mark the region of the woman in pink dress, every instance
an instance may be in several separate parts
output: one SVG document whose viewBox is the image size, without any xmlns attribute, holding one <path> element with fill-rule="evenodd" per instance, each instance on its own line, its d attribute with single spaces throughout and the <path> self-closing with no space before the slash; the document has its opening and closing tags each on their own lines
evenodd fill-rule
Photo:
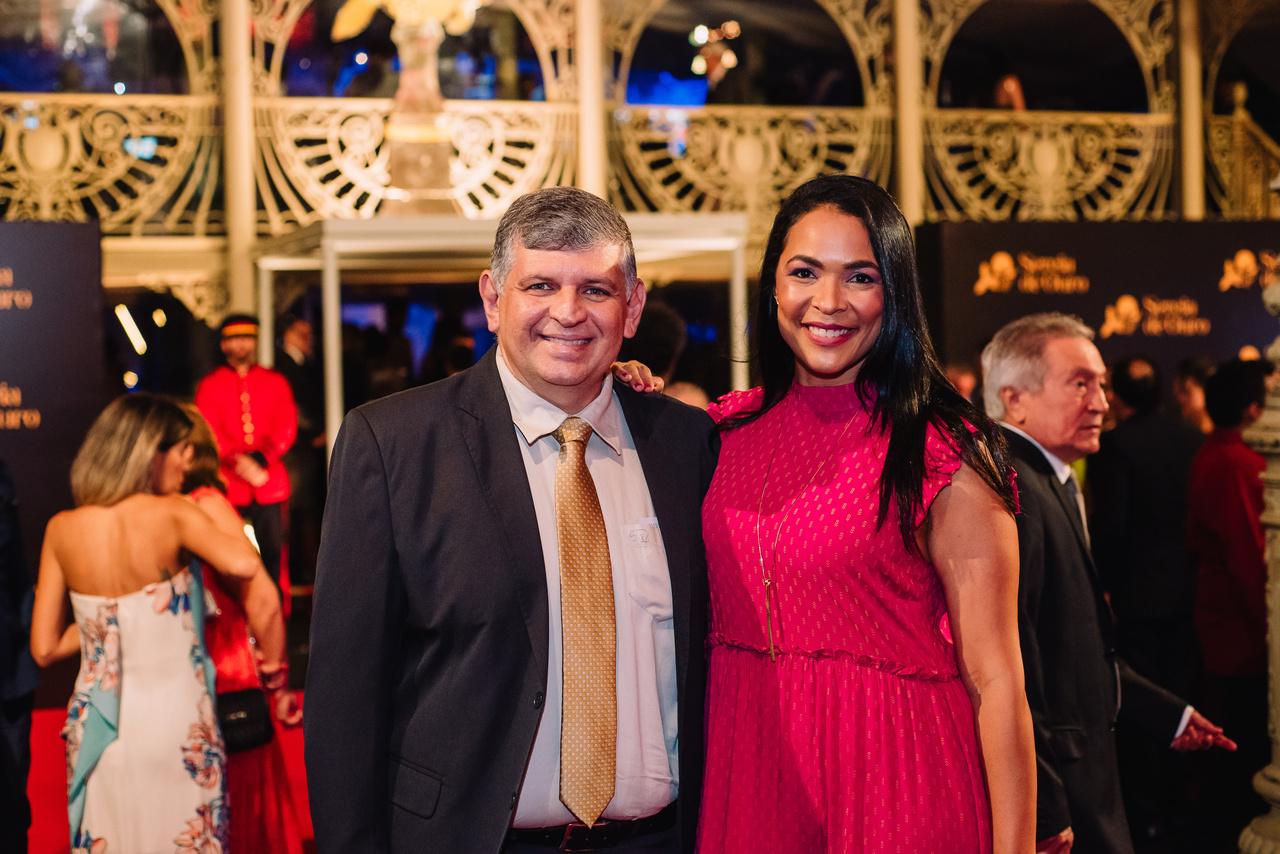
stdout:
<svg viewBox="0 0 1280 854">
<path fill-rule="evenodd" d="M 923 315 L 910 228 L 885 190 L 853 176 L 827 176 L 809 181 L 784 202 L 771 231 L 761 272 L 756 335 L 763 387 L 726 396 L 710 410 L 723 430 L 718 468 L 702 509 L 711 597 L 706 775 L 698 841 L 701 852 L 1030 852 L 1034 849 L 1035 759 L 1016 623 L 1018 571 L 1013 477 L 998 430 L 947 383 L 935 358 Z"/>
</svg>

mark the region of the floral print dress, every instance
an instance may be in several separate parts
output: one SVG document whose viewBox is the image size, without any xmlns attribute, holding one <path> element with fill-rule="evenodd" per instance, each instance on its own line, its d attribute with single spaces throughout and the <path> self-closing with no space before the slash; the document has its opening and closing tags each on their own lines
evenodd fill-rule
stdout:
<svg viewBox="0 0 1280 854">
<path fill-rule="evenodd" d="M 112 598 L 70 593 L 81 638 L 81 665 L 63 733 L 67 748 L 69 822 L 72 854 L 167 854 L 193 852 L 216 854 L 224 851 L 228 824 L 224 785 L 225 756 L 213 706 L 213 672 L 203 647 L 203 592 L 198 571 L 187 570 L 128 595 Z"/>
</svg>

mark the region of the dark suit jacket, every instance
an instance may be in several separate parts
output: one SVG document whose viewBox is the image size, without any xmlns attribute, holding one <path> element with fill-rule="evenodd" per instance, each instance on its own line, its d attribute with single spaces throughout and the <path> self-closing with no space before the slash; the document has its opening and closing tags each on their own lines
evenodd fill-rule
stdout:
<svg viewBox="0 0 1280 854">
<path fill-rule="evenodd" d="M 1192 461 L 1204 438 L 1201 433 L 1175 416 L 1155 412 L 1135 415 L 1103 435 L 1100 452 L 1089 459 L 1088 482 L 1092 500 L 1091 534 L 1095 557 L 1120 623 L 1151 620 L 1190 620 L 1194 595 L 1195 569 L 1185 545 L 1188 481 Z"/>
<path fill-rule="evenodd" d="M 20 536 L 16 494 L 12 480 L 4 463 L 0 460 L 0 701 L 14 700 L 34 692 L 37 681 L 37 670 L 28 650 L 28 646 L 33 600 L 33 582 L 27 570 Z"/>
<path fill-rule="evenodd" d="M 1170 742 L 1186 704 L 1138 675 L 1116 658 L 1113 625 L 1075 504 L 1041 451 L 1021 436 L 1005 430 L 1017 475 L 1020 509 L 1017 519 L 1020 561 L 1019 626 L 1028 698 L 1033 718 L 1038 768 L 1037 839 L 1044 839 L 1072 826 L 1078 852 L 1132 852 L 1119 784 L 1113 732 L 1118 714 Z"/>
<path fill-rule="evenodd" d="M 477 366 L 445 380 L 371 403 L 348 414 L 334 451 L 317 575 L 307 687 L 305 755 L 319 852 L 494 852 L 500 849 L 514 811 L 545 701 L 548 646 L 547 579 L 533 502 L 509 409 L 491 351 Z M 707 592 L 699 507 L 714 468 L 715 434 L 706 414 L 661 396 L 642 396 L 615 385 L 642 464 L 666 549 L 673 596 L 678 689 L 680 777 L 679 820 L 685 850 L 692 852 L 702 777 Z"/>
</svg>

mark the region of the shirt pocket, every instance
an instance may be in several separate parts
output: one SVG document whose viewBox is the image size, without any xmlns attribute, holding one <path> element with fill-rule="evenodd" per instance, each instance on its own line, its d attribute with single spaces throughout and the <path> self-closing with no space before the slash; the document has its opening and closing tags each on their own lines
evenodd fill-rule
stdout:
<svg viewBox="0 0 1280 854">
<path fill-rule="evenodd" d="M 626 586 L 628 595 L 656 621 L 672 620 L 673 616 L 673 605 L 670 580 L 666 564 L 666 555 L 659 526 L 656 517 L 647 517 L 625 525 L 623 547 L 626 556 Z"/>
</svg>

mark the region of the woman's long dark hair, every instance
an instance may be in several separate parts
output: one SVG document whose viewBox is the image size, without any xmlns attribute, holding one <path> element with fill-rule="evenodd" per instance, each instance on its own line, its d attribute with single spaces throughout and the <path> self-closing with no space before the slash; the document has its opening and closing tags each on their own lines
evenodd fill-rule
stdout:
<svg viewBox="0 0 1280 854">
<path fill-rule="evenodd" d="M 799 187 L 783 202 L 770 231 L 762 263 L 756 314 L 755 344 L 765 395 L 760 409 L 723 425 L 727 430 L 756 419 L 784 399 L 795 377 L 795 356 L 779 332 L 774 307 L 777 268 L 789 233 L 798 220 L 815 209 L 830 206 L 865 223 L 882 280 L 884 303 L 879 334 L 863 360 L 855 382 L 860 401 L 871 406 L 873 424 L 890 435 L 879 491 L 878 526 L 882 526 L 896 497 L 899 529 L 909 550 L 916 549 L 914 521 L 922 506 L 926 428 L 933 423 L 957 445 L 964 461 L 999 495 L 1012 513 L 1016 505 L 1005 441 L 994 423 L 960 395 L 944 377 L 926 326 L 911 228 L 890 195 L 874 182 L 848 174 L 816 177 Z"/>
</svg>

